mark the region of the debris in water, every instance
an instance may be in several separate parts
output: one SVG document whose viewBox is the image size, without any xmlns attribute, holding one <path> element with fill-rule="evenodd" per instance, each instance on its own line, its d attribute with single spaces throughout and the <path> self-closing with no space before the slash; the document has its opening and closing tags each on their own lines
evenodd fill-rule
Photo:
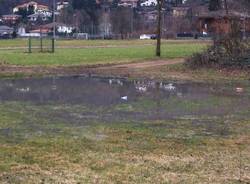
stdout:
<svg viewBox="0 0 250 184">
<path fill-rule="evenodd" d="M 176 87 L 171 83 L 169 84 L 163 86 L 163 87 L 165 90 L 172 91 L 176 89 Z"/>
<path fill-rule="evenodd" d="M 18 91 L 23 92 L 23 93 L 31 91 L 30 90 L 30 88 L 28 87 L 26 88 L 19 88 L 21 89 L 17 88 L 15 89 Z"/>
<path fill-rule="evenodd" d="M 111 86 L 113 82 L 112 79 L 109 79 L 109 83 Z"/>
<path fill-rule="evenodd" d="M 136 86 L 136 88 L 139 92 L 143 92 L 142 93 L 147 91 L 147 87 L 145 86 Z"/>
<path fill-rule="evenodd" d="M 123 86 L 123 82 L 122 81 L 118 79 L 117 82 L 118 85 Z"/>
<path fill-rule="evenodd" d="M 127 101 L 128 100 L 128 96 L 125 96 L 121 97 L 122 100 Z"/>
</svg>

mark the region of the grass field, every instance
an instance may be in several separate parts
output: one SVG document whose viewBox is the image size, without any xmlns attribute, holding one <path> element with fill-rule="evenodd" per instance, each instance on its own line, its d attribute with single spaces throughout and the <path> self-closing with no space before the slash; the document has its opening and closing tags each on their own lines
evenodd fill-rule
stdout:
<svg viewBox="0 0 250 184">
<path fill-rule="evenodd" d="M 30 54 L 26 53 L 23 48 L 17 48 L 14 50 L 0 50 L 0 61 L 5 64 L 24 65 L 86 65 L 97 64 L 116 63 L 137 61 L 155 59 L 155 50 L 154 41 L 151 40 L 147 41 L 134 40 L 130 41 L 58 41 L 57 44 L 58 47 L 69 47 L 57 49 L 55 54 L 47 53 L 34 53 Z M 162 54 L 162 58 L 176 58 L 189 56 L 196 52 L 200 51 L 206 47 L 208 43 L 195 42 L 187 41 L 163 41 Z M 7 48 L 20 47 L 24 45 L 26 41 L 24 40 L 9 40 L 5 41 L 0 41 L 0 48 Z M 75 47 L 87 47 L 85 48 L 73 48 Z M 87 48 L 91 46 L 91 48 Z"/>
<path fill-rule="evenodd" d="M 64 47 L 71 46 L 69 47 L 76 46 L 74 47 L 99 46 L 110 46 L 139 45 L 146 45 L 155 44 L 155 40 L 57 40 L 55 44 L 59 47 Z M 0 40 L 0 49 L 3 48 L 18 48 L 27 47 L 28 45 L 28 39 L 15 39 L 11 40 Z M 162 40 L 163 43 L 167 43 L 171 44 L 172 43 L 176 44 L 191 43 L 196 43 L 205 44 L 210 42 L 208 41 L 200 40 Z M 39 43 L 39 39 L 34 39 L 34 41 L 37 45 Z"/>
</svg>

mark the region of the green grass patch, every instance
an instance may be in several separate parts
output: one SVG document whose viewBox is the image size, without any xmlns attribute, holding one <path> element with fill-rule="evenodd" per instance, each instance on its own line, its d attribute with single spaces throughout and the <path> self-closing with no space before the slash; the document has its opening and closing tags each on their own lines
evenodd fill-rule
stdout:
<svg viewBox="0 0 250 184">
<path fill-rule="evenodd" d="M 102 48 L 67 49 L 57 49 L 55 54 L 49 53 L 35 53 L 29 54 L 19 50 L 8 51 L 4 50 L 0 51 L 0 57 L 1 62 L 8 64 L 21 65 L 84 65 L 103 64 L 112 63 L 131 62 L 135 61 L 156 59 L 155 54 L 155 47 L 150 45 L 135 46 L 131 45 L 131 47 Z M 180 44 L 179 43 L 175 44 L 164 44 L 162 48 L 162 58 L 175 58 L 186 57 L 191 55 L 196 52 L 200 52 L 207 45 L 197 43 L 191 44 L 184 43 Z"/>
<path fill-rule="evenodd" d="M 129 46 L 138 45 L 136 46 L 143 45 L 150 45 L 155 44 L 156 40 L 56 40 L 56 46 L 61 47 L 85 47 L 92 46 L 90 47 L 107 46 Z M 25 39 L 18 39 L 4 40 L 0 40 L 0 49 L 3 48 L 18 48 L 20 49 L 24 47 L 28 47 L 28 39 L 24 38 Z M 209 43 L 211 42 L 207 41 L 187 40 L 162 40 L 163 45 L 164 44 L 190 44 L 211 44 Z M 32 39 L 32 43 L 33 43 L 38 46 L 40 44 L 40 40 L 38 39 Z M 44 39 L 47 40 L 49 39 Z"/>
</svg>

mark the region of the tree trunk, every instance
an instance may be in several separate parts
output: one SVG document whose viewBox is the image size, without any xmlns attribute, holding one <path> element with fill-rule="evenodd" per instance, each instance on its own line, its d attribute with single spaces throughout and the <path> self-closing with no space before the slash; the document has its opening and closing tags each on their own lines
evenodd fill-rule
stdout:
<svg viewBox="0 0 250 184">
<path fill-rule="evenodd" d="M 157 0 L 158 8 L 158 15 L 157 30 L 157 43 L 156 52 L 156 56 L 160 57 L 161 55 L 161 27 L 162 19 L 161 21 L 162 17 L 162 2 L 164 1 L 160 0 Z"/>
<path fill-rule="evenodd" d="M 227 0 L 224 0 L 224 4 L 227 16 L 229 13 Z"/>
</svg>

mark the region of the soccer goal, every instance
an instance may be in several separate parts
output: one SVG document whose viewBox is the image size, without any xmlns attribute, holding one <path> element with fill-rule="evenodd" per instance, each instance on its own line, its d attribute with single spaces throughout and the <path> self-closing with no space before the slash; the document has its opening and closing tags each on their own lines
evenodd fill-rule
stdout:
<svg viewBox="0 0 250 184">
<path fill-rule="evenodd" d="M 45 53 L 54 53 L 55 51 L 55 40 L 51 37 L 46 36 L 43 36 L 39 37 L 29 37 L 28 40 L 28 53 L 38 53 L 36 52 Z"/>
</svg>

